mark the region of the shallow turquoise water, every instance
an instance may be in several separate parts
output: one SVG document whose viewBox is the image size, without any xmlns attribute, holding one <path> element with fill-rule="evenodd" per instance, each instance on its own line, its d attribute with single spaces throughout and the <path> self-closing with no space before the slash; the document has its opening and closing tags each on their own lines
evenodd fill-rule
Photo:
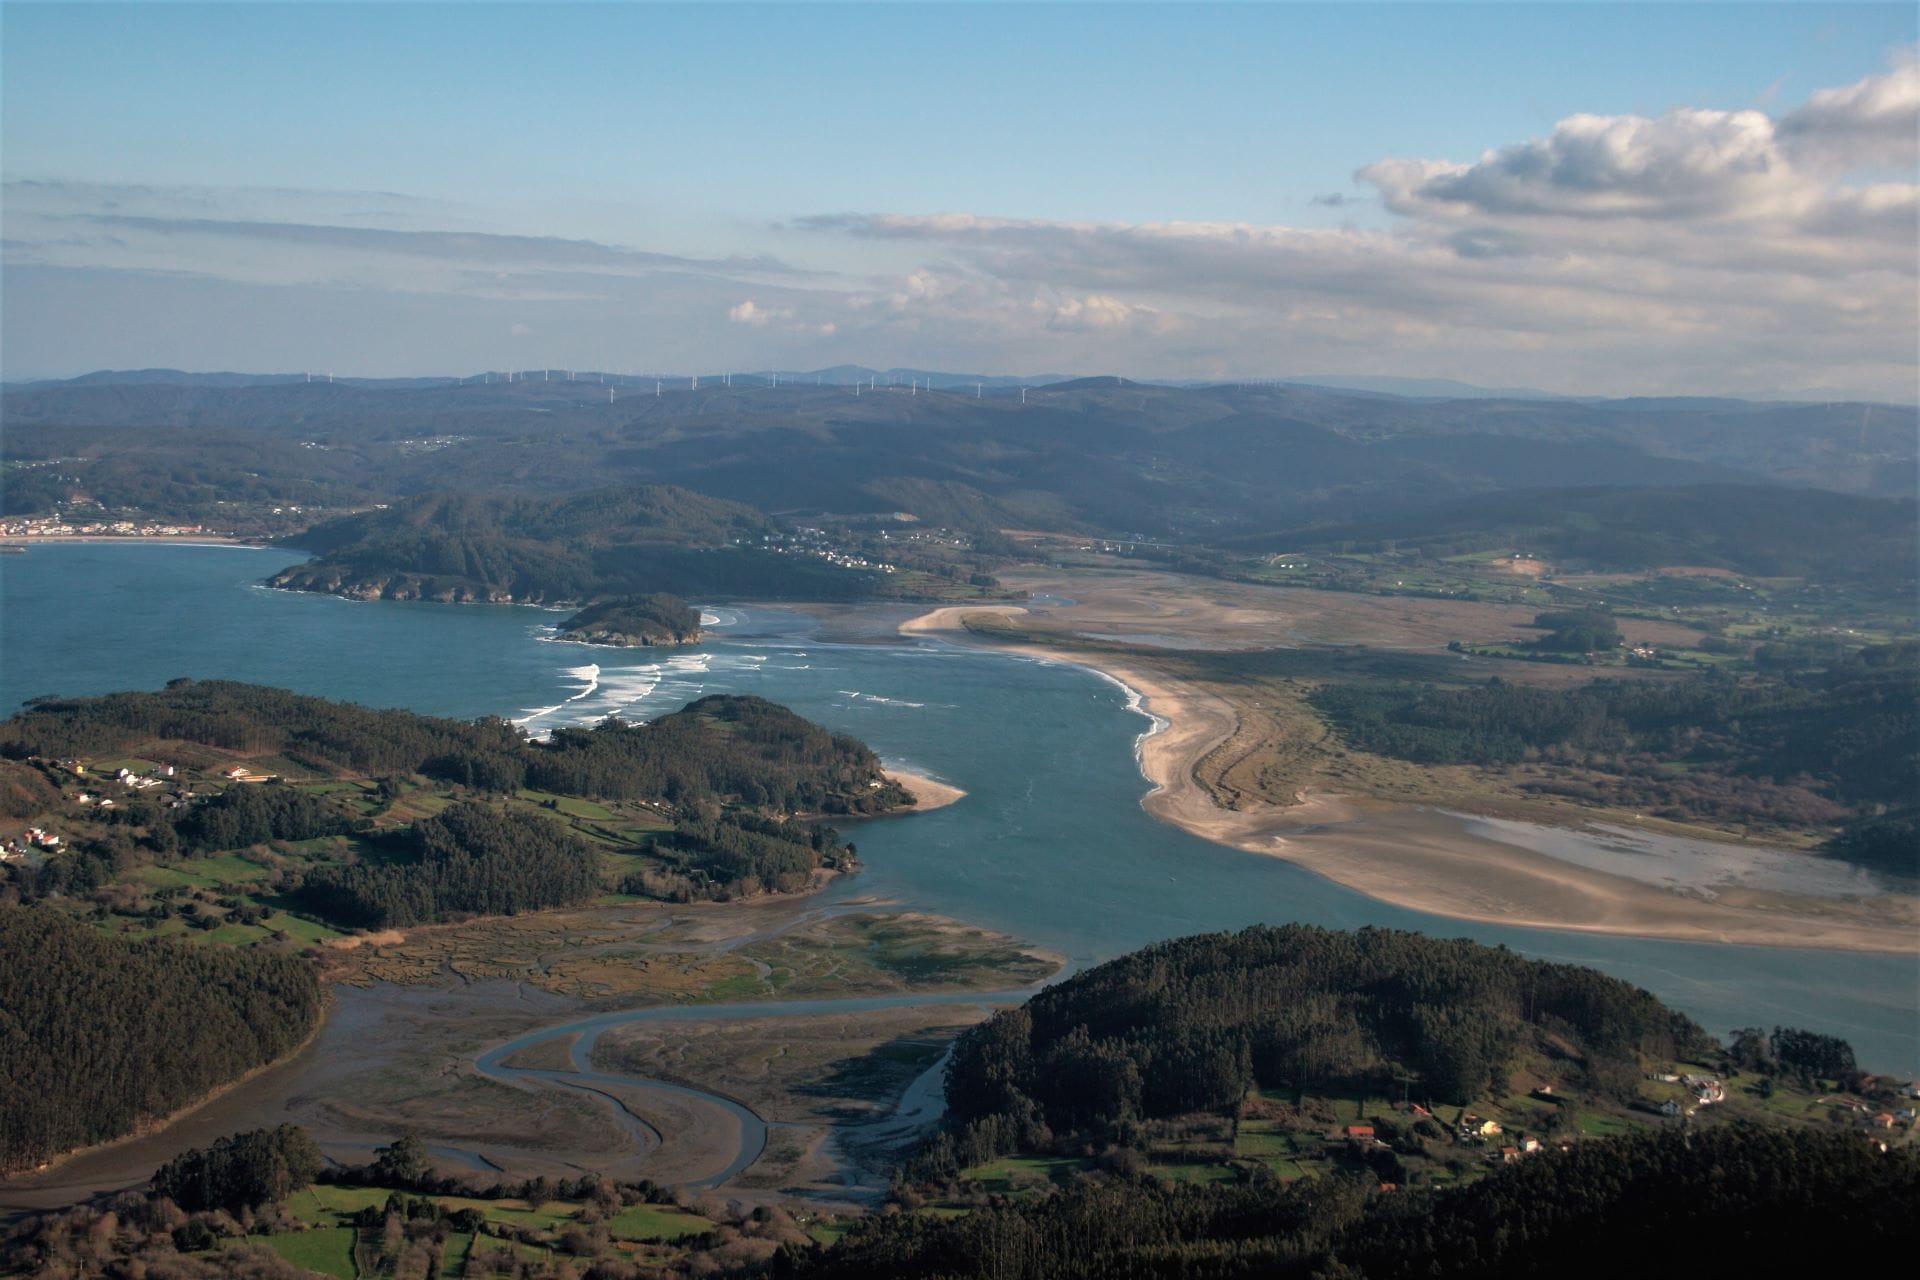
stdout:
<svg viewBox="0 0 1920 1280">
<path fill-rule="evenodd" d="M 1891 1072 L 1920 1070 L 1920 958 L 1671 943 L 1464 924 L 1382 905 L 1285 863 L 1218 847 L 1151 820 L 1137 804 L 1145 788 L 1131 754 L 1145 723 L 1114 684 L 1084 671 L 938 645 L 863 646 L 820 643 L 808 618 L 783 611 L 722 609 L 713 642 L 666 657 L 553 643 L 544 634 L 556 615 L 525 608 L 358 602 L 262 590 L 253 584 L 291 560 L 286 552 L 169 546 L 55 545 L 0 559 L 0 711 L 33 696 L 156 687 L 173 676 L 223 677 L 277 684 L 320 695 L 447 715 L 505 714 L 544 728 L 613 713 L 651 717 L 713 691 L 760 693 L 870 742 L 890 763 L 922 769 L 968 790 L 967 799 L 938 813 L 862 824 L 852 833 L 868 869 L 828 891 L 835 896 L 879 895 L 1012 932 L 1089 963 L 1164 937 L 1262 922 L 1306 921 L 1342 928 L 1377 923 L 1505 944 L 1531 955 L 1592 965 L 1646 986 L 1718 1032 L 1744 1024 L 1808 1026 L 1851 1038 L 1866 1065 Z"/>
</svg>

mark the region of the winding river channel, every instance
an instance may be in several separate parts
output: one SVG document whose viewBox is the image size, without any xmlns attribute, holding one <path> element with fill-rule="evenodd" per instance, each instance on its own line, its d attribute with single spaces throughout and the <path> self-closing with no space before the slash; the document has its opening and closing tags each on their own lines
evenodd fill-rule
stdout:
<svg viewBox="0 0 1920 1280">
<path fill-rule="evenodd" d="M 1695 944 L 1463 923 L 1384 905 L 1281 861 L 1222 848 L 1152 820 L 1138 804 L 1146 788 L 1132 753 L 1148 722 L 1123 687 L 1087 671 L 943 644 L 836 642 L 807 614 L 779 609 L 714 609 L 711 641 L 667 656 L 554 643 L 551 614 L 530 608 L 358 602 L 266 590 L 255 584 L 293 559 L 287 552 L 212 546 L 37 545 L 23 556 L 0 557 L 0 714 L 35 696 L 155 687 L 176 676 L 252 680 L 335 698 L 454 716 L 506 714 L 536 731 L 616 714 L 645 719 L 712 692 L 758 693 L 869 742 L 890 764 L 927 773 L 967 790 L 960 803 L 922 815 L 865 824 L 855 834 L 865 868 L 813 900 L 824 911 L 871 898 L 992 928 L 1059 952 L 1076 968 L 1169 936 L 1267 922 L 1305 921 L 1343 929 L 1374 924 L 1477 939 L 1541 958 L 1591 965 L 1646 987 L 1720 1034 L 1741 1025 L 1797 1024 L 1848 1037 L 1870 1069 L 1920 1071 L 1920 956 Z M 648 1143 L 647 1124 L 619 1101 L 623 1090 L 690 1091 L 685 1083 L 608 1074 L 591 1056 L 602 1033 L 619 1024 L 779 1016 L 997 998 L 974 995 L 644 1009 L 565 1019 L 479 1052 L 476 1069 L 514 1087 L 598 1091 L 634 1143 Z M 695 1089 L 700 1104 L 724 1109 L 741 1135 L 732 1159 L 696 1179 L 713 1186 L 737 1174 L 766 1146 L 768 1123 L 739 1101 Z M 884 1123 L 917 1124 L 939 1114 L 936 1072 L 927 1073 Z M 511 1065 L 528 1050 L 571 1037 L 571 1072 Z"/>
</svg>

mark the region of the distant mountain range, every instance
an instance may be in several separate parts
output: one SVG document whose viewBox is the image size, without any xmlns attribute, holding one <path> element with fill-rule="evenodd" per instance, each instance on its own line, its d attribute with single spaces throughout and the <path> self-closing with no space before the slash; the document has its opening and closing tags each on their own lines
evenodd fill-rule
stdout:
<svg viewBox="0 0 1920 1280">
<path fill-rule="evenodd" d="M 241 502 L 339 511 L 439 491 L 547 498 L 612 486 L 671 485 L 787 518 L 905 511 L 937 526 L 1068 530 L 1199 543 L 1365 520 L 1509 490 L 1706 485 L 1801 486 L 1854 495 L 1911 498 L 1920 450 L 1920 421 L 1911 407 L 1676 398 L 1614 400 L 1417 398 L 1294 383 L 1175 386 L 1106 376 L 1028 385 L 928 375 L 910 392 L 919 371 L 874 374 L 876 390 L 845 369 L 821 371 L 819 384 L 789 374 L 680 381 L 620 377 L 308 382 L 304 376 L 235 383 L 243 375 L 106 375 L 4 390 L 5 512 L 22 514 L 80 501 L 220 524 Z"/>
<path fill-rule="evenodd" d="M 1115 375 L 1086 376 L 1058 373 L 999 375 L 902 367 L 879 369 L 858 365 L 840 365 L 810 370 L 762 370 L 713 373 L 663 372 L 629 373 L 552 369 L 493 371 L 462 375 L 373 378 L 338 376 L 325 372 L 279 373 L 196 372 L 169 369 L 101 370 L 69 378 L 12 381 L 3 384 L 6 391 L 104 385 L 229 388 L 320 383 L 375 389 L 417 389 L 513 381 L 586 384 L 649 389 L 655 381 L 730 385 L 739 388 L 770 388 L 777 384 L 847 387 L 872 382 L 879 388 L 916 386 L 941 390 L 999 390 L 1071 385 L 1151 385 L 1193 390 L 1234 387 L 1295 386 L 1405 399 L 1462 400 L 1569 401 L 1620 408 L 1660 406 L 1790 403 L 1866 403 L 1839 390 L 1818 388 L 1741 395 L 1608 398 L 1572 395 L 1523 386 L 1489 387 L 1451 379 L 1363 375 L 1298 375 L 1275 378 L 1207 380 L 1138 379 Z"/>
<path fill-rule="evenodd" d="M 277 373 L 193 372 L 173 369 L 102 370 L 64 379 L 38 379 L 6 382 L 6 391 L 101 385 L 229 388 L 320 383 L 379 389 L 411 389 L 515 381 L 649 387 L 657 379 L 684 385 L 694 380 L 748 387 L 770 387 L 778 383 L 791 385 L 850 386 L 871 381 L 882 387 L 918 385 L 942 390 L 1036 386 L 1069 381 L 1072 375 L 1050 373 L 1025 376 L 993 375 L 908 368 L 874 369 L 854 364 L 811 370 L 765 370 L 706 373 L 671 372 L 619 373 L 591 370 L 541 369 L 485 372 L 464 375 L 376 378 L 337 376 L 327 372 Z"/>
</svg>

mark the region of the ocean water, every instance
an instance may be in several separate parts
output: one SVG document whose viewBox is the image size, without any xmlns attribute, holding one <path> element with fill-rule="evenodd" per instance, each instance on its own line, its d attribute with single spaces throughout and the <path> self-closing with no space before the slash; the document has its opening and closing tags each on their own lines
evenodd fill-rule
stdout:
<svg viewBox="0 0 1920 1280">
<path fill-rule="evenodd" d="M 1286 863 L 1212 845 L 1147 817 L 1134 749 L 1149 722 L 1113 682 L 1077 669 L 939 644 L 857 645 L 826 643 L 812 619 L 791 611 L 710 606 L 711 641 L 661 654 L 573 645 L 552 640 L 553 613 L 529 608 L 362 602 L 265 590 L 255 584 L 295 558 L 284 552 L 215 547 L 67 544 L 0 558 L 0 712 L 35 696 L 156 687 L 175 676 L 245 679 L 363 703 L 451 716 L 508 715 L 537 732 L 613 714 L 648 719 L 710 692 L 757 693 L 867 741 L 891 764 L 923 771 L 968 790 L 959 804 L 925 815 L 865 822 L 850 831 L 867 869 L 827 890 L 834 897 L 877 896 L 1008 931 L 1090 964 L 1149 942 L 1191 932 L 1297 920 L 1341 928 L 1373 924 L 1474 938 L 1542 958 L 1592 965 L 1649 988 L 1718 1033 L 1739 1025 L 1800 1025 L 1848 1037 L 1872 1069 L 1920 1074 L 1920 957 L 1678 943 L 1468 924 L 1383 905 Z"/>
</svg>

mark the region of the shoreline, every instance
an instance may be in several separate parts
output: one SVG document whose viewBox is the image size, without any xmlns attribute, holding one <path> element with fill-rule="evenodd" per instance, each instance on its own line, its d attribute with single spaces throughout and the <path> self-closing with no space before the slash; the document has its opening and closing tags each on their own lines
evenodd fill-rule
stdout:
<svg viewBox="0 0 1920 1280">
<path fill-rule="evenodd" d="M 1464 921 L 1673 941 L 1903 954 L 1920 951 L 1920 936 L 1910 927 L 1804 913 L 1805 900 L 1743 890 L 1713 900 L 1687 896 L 1466 832 L 1462 821 L 1431 810 L 1308 793 L 1291 808 L 1259 803 L 1241 811 L 1221 808 L 1194 776 L 1194 766 L 1238 728 L 1238 714 L 1225 698 L 1140 665 L 1070 647 L 987 640 L 965 628 L 966 615 L 1018 616 L 1028 612 L 1021 606 L 973 605 L 940 607 L 900 624 L 904 636 L 939 639 L 1083 667 L 1127 688 L 1130 706 L 1154 721 L 1135 742 L 1135 756 L 1150 789 L 1140 803 L 1150 815 L 1208 841 L 1263 856 L 1281 858 L 1377 900 L 1402 908 Z"/>
<path fill-rule="evenodd" d="M 952 805 L 969 794 L 964 790 L 921 773 L 897 768 L 884 769 L 885 775 L 903 787 L 914 797 L 915 805 L 886 814 L 873 815 L 879 817 L 906 816 L 929 812 Z"/>
<path fill-rule="evenodd" d="M 210 534 L 172 535 L 72 535 L 0 535 L 0 544 L 14 547 L 29 548 L 37 544 L 118 544 L 135 545 L 146 544 L 178 546 L 233 547 L 248 549 L 273 549 L 265 539 Z"/>
</svg>

